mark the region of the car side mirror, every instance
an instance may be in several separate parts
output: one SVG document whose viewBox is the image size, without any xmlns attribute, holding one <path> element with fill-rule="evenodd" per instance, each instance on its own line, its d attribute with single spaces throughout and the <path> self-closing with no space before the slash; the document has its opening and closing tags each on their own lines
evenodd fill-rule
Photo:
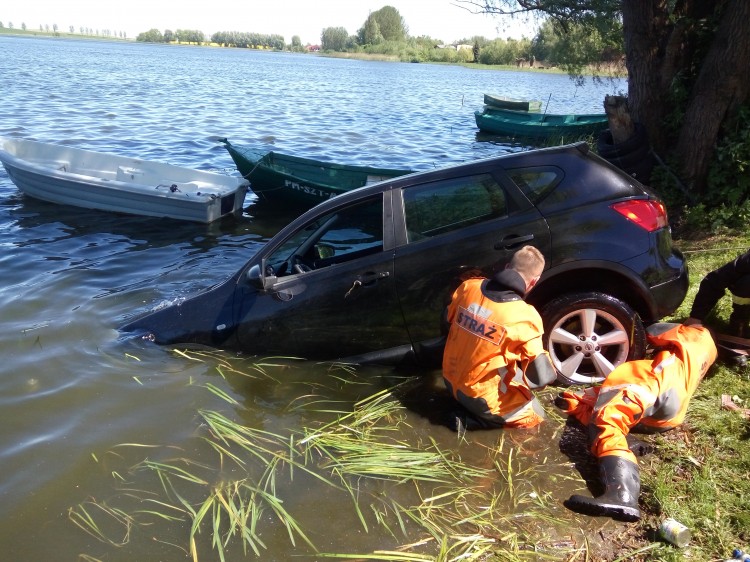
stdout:
<svg viewBox="0 0 750 562">
<path fill-rule="evenodd" d="M 246 279 L 249 285 L 259 290 L 266 290 L 273 286 L 276 282 L 277 278 L 275 275 L 264 275 L 260 264 L 255 264 L 246 272 Z"/>
</svg>

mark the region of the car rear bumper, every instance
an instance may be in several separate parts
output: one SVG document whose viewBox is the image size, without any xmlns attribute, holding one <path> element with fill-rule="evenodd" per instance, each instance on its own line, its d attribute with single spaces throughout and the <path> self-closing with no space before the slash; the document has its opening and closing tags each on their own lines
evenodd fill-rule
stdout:
<svg viewBox="0 0 750 562">
<path fill-rule="evenodd" d="M 655 307 L 654 318 L 643 318 L 644 322 L 648 323 L 658 321 L 664 317 L 672 314 L 682 303 L 687 293 L 689 285 L 688 267 L 684 257 L 679 250 L 673 249 L 673 259 L 669 261 L 676 266 L 676 276 L 665 282 L 652 286 L 651 291 L 654 299 Z"/>
</svg>

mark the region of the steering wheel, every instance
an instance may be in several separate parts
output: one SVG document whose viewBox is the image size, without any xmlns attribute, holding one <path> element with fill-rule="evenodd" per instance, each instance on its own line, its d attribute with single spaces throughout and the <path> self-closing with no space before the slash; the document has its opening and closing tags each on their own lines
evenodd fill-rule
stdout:
<svg viewBox="0 0 750 562">
<path fill-rule="evenodd" d="M 309 272 L 313 270 L 310 266 L 303 262 L 301 257 L 295 254 L 292 258 L 292 268 L 294 272 L 299 274 Z"/>
</svg>

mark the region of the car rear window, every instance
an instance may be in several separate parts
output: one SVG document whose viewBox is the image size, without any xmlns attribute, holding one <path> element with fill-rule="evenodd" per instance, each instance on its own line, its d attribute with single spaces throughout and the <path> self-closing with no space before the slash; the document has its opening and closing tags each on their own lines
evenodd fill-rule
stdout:
<svg viewBox="0 0 750 562">
<path fill-rule="evenodd" d="M 409 242 L 431 237 L 507 215 L 507 204 L 505 192 L 489 173 L 473 176 L 463 177 L 410 187 L 404 190 L 403 194 L 405 209 L 407 232 Z"/>
</svg>

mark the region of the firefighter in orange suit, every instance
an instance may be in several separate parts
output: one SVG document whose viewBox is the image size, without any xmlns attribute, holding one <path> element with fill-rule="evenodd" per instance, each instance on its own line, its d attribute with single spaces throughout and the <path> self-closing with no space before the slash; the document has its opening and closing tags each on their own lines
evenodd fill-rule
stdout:
<svg viewBox="0 0 750 562">
<path fill-rule="evenodd" d="M 556 374 L 549 357 L 542 345 L 543 324 L 539 313 L 524 301 L 524 296 L 535 284 L 544 269 L 544 257 L 534 246 L 525 246 L 515 253 L 509 265 L 490 279 L 476 278 L 465 281 L 454 293 L 447 311 L 447 319 L 450 324 L 443 360 L 443 378 L 448 389 L 465 410 L 451 414 L 449 424 L 454 430 L 497 427 L 533 427 L 544 419 L 544 411 L 531 389 L 541 388 L 556 380 Z"/>
<path fill-rule="evenodd" d="M 601 386 L 587 389 L 582 393 L 567 391 L 561 393 L 554 401 L 558 406 L 587 426 L 591 451 L 598 459 L 601 478 L 605 488 L 604 494 L 595 498 L 575 494 L 564 503 L 574 511 L 593 515 L 603 515 L 626 521 L 640 520 L 638 498 L 640 491 L 640 478 L 636 458 L 625 439 L 631 430 L 648 433 L 660 432 L 675 428 L 683 422 L 690 399 L 709 368 L 717 358 L 717 350 L 709 330 L 702 326 L 660 323 L 648 327 L 648 341 L 656 351 L 652 359 L 636 360 L 621 364 L 610 373 Z"/>
</svg>

